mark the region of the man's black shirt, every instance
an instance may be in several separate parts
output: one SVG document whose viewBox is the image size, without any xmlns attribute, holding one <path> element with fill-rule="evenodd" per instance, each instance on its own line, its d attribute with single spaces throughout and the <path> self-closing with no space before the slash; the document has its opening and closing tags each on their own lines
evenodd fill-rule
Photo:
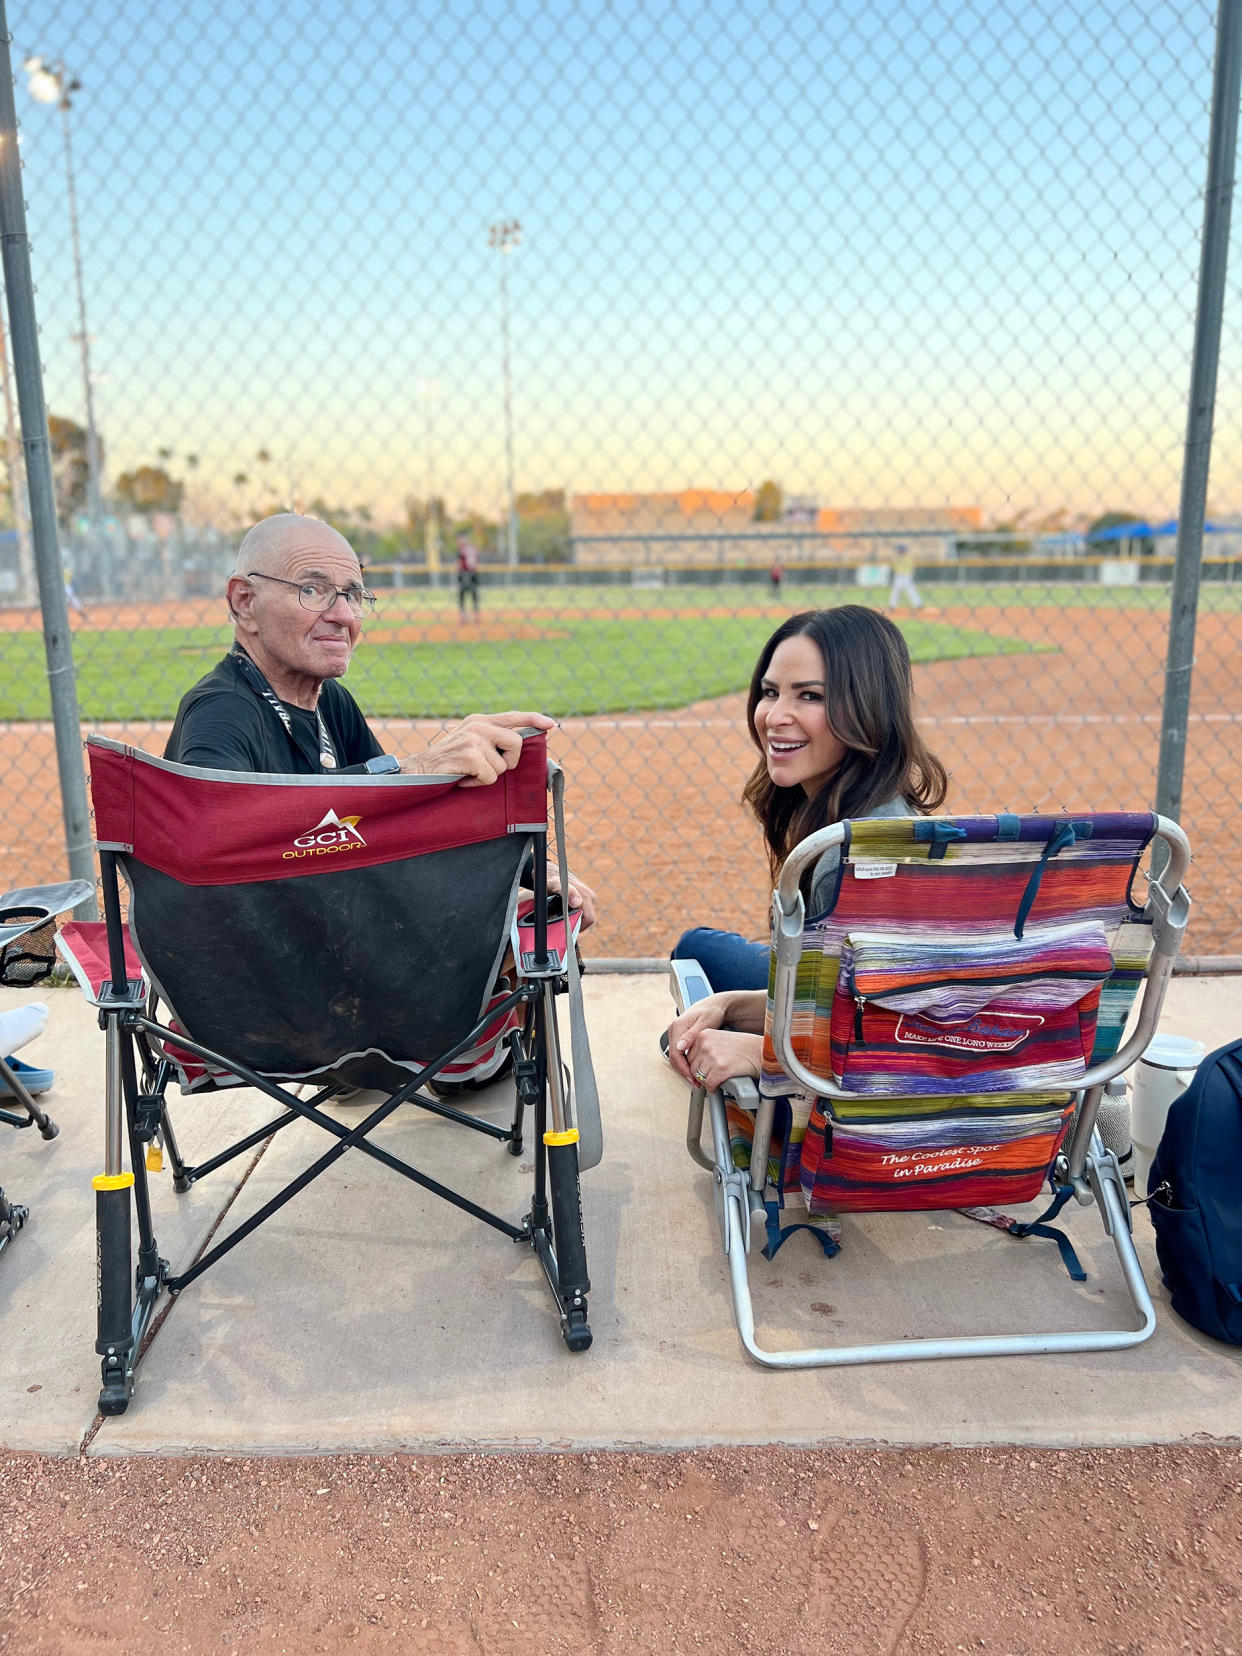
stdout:
<svg viewBox="0 0 1242 1656">
<path fill-rule="evenodd" d="M 291 737 L 275 710 L 248 685 L 232 656 L 227 656 L 183 696 L 163 757 L 178 763 L 212 769 L 269 774 L 325 774 L 318 757 L 319 740 L 315 713 L 283 702 L 294 730 Z M 338 770 L 356 770 L 383 752 L 350 693 L 338 682 L 328 678 L 321 686 L 318 705 L 339 761 Z"/>
</svg>

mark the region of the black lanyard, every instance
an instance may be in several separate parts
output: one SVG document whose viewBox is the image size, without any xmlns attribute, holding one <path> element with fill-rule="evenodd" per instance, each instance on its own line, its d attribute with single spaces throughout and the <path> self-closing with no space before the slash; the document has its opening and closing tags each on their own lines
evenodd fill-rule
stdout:
<svg viewBox="0 0 1242 1656">
<path fill-rule="evenodd" d="M 254 692 L 271 707 L 281 722 L 290 740 L 300 752 L 304 751 L 298 739 L 288 710 L 275 694 L 265 676 L 240 645 L 235 645 L 230 654 L 238 670 Z M 318 704 L 315 709 L 319 748 L 318 759 L 321 769 L 334 770 L 338 765 L 338 757 Z"/>
</svg>

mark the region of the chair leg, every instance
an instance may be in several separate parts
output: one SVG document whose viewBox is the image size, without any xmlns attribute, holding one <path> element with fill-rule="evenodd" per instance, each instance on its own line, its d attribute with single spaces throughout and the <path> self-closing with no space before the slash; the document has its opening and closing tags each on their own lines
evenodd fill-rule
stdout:
<svg viewBox="0 0 1242 1656">
<path fill-rule="evenodd" d="M 550 1131 L 546 1136 L 555 1253 L 564 1338 L 570 1351 L 577 1352 L 590 1348 L 592 1336 L 587 1319 L 587 1296 L 590 1286 L 587 1268 L 584 1232 L 581 1209 L 577 1138 L 576 1131 L 571 1142 L 555 1142 L 559 1136 Z"/>
<path fill-rule="evenodd" d="M 0 1056 L 0 1074 L 17 1104 L 28 1113 L 25 1118 L 19 1118 L 7 1111 L 0 1112 L 0 1118 L 16 1126 L 28 1126 L 33 1122 L 39 1126 L 41 1136 L 46 1140 L 54 1139 L 59 1134 L 59 1127 L 43 1110 L 10 1065 Z"/>
<path fill-rule="evenodd" d="M 570 1352 L 586 1351 L 593 1341 L 587 1315 L 588 1278 L 579 1181 L 578 1136 L 566 1090 L 554 1001 L 555 985 L 546 980 L 532 1023 L 535 1041 L 526 1054 L 534 1059 L 538 1077 L 535 1105 L 537 1135 L 535 1195 L 528 1223 L 530 1238 L 558 1303 L 562 1334 Z"/>
<path fill-rule="evenodd" d="M 9 1201 L 0 1187 L 0 1253 L 11 1243 L 28 1218 L 30 1213 L 27 1207 Z"/>
</svg>

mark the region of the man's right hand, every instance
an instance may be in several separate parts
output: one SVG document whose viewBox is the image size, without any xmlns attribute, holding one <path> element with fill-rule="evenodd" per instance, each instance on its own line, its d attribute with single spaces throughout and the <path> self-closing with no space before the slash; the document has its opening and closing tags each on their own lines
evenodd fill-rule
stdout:
<svg viewBox="0 0 1242 1656">
<path fill-rule="evenodd" d="M 408 773 L 460 775 L 462 788 L 492 785 L 505 771 L 516 767 L 522 751 L 521 729 L 530 728 L 546 731 L 556 727 L 556 721 L 545 714 L 528 711 L 509 711 L 504 713 L 471 715 L 436 739 L 421 754 L 401 756 L 401 771 Z"/>
</svg>

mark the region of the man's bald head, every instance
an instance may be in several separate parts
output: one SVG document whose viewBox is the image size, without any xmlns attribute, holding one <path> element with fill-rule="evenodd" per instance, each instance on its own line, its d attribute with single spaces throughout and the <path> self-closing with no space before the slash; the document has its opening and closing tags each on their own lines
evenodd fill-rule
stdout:
<svg viewBox="0 0 1242 1656">
<path fill-rule="evenodd" d="M 246 534 L 240 544 L 233 574 L 243 576 L 253 573 L 282 576 L 290 558 L 299 552 L 322 550 L 357 559 L 347 540 L 329 525 L 321 520 L 292 513 L 278 513 L 259 521 Z"/>
<path fill-rule="evenodd" d="M 321 520 L 283 512 L 260 521 L 244 536 L 225 592 L 237 642 L 264 672 L 277 695 L 300 706 L 315 707 L 321 682 L 344 675 L 361 631 L 361 600 L 355 608 L 346 595 L 362 587 L 359 560 L 345 538 Z M 307 601 L 304 582 L 336 590 L 326 608 Z"/>
</svg>

